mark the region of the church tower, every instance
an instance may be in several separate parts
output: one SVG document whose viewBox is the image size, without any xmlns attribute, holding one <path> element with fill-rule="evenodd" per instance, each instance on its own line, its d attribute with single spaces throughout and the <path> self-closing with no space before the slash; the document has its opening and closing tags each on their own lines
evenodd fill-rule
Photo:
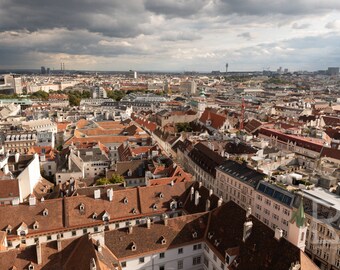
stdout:
<svg viewBox="0 0 340 270">
<path fill-rule="evenodd" d="M 288 228 L 288 241 L 289 241 L 303 251 L 304 251 L 305 247 L 307 227 L 304 209 L 303 204 L 303 198 L 301 198 L 300 204 L 298 209 L 297 210 L 293 212 L 292 217 L 289 223 Z"/>
</svg>

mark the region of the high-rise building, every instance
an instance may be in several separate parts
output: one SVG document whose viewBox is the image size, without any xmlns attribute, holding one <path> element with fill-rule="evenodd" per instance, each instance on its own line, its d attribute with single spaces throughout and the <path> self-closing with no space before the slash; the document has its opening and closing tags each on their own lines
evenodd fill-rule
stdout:
<svg viewBox="0 0 340 270">
<path fill-rule="evenodd" d="M 226 75 L 228 72 L 228 63 L 226 63 Z"/>
<path fill-rule="evenodd" d="M 339 67 L 328 67 L 327 74 L 331 76 L 338 76 L 339 74 Z"/>
<path fill-rule="evenodd" d="M 41 74 L 46 74 L 46 68 L 43 66 L 41 66 Z"/>
<path fill-rule="evenodd" d="M 49 76 L 50 72 L 50 68 L 47 68 L 46 71 L 46 72 Z"/>
</svg>

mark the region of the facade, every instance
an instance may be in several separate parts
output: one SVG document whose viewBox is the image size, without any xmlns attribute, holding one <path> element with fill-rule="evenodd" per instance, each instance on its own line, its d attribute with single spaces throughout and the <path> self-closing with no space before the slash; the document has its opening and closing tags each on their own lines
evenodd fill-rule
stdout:
<svg viewBox="0 0 340 270">
<path fill-rule="evenodd" d="M 32 146 L 36 145 L 37 141 L 37 133 L 34 131 L 13 131 L 9 132 L 6 132 L 3 137 L 2 142 L 3 148 L 4 146 L 4 151 L 10 153 L 27 153 Z"/>
</svg>

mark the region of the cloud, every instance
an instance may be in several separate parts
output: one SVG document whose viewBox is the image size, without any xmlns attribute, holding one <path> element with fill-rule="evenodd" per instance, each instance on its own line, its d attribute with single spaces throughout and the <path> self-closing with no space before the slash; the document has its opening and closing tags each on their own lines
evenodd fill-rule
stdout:
<svg viewBox="0 0 340 270">
<path fill-rule="evenodd" d="M 158 1 L 150 0 L 145 0 L 144 5 L 146 9 L 154 13 L 167 16 L 168 17 L 188 17 L 198 13 L 210 2 L 207 0 L 156 0 Z"/>
<path fill-rule="evenodd" d="M 24 28 L 32 32 L 44 29 L 61 28 L 65 28 L 71 30 L 86 29 L 91 32 L 100 33 L 106 36 L 115 37 L 132 37 L 141 34 L 143 30 L 138 26 L 149 21 L 141 1 L 128 0 L 120 1 L 103 0 L 93 1 L 71 0 L 46 1 L 38 0 L 2 0 L 0 3 L 0 30 L 16 30 Z"/>
<path fill-rule="evenodd" d="M 271 14 L 283 14 L 288 16 L 326 13 L 324 12 L 340 9 L 340 2 L 336 0 L 318 1 L 320 0 L 297 0 L 293 3 L 289 3 L 285 0 L 267 1 L 269 0 L 254 0 L 250 1 L 246 0 L 216 0 L 216 10 L 220 14 L 231 14 L 235 13 L 241 15 L 252 15 L 259 16 Z"/>
<path fill-rule="evenodd" d="M 328 22 L 325 26 L 325 28 L 330 29 L 340 29 L 340 20 L 335 20 Z"/>
<path fill-rule="evenodd" d="M 306 29 L 310 27 L 310 24 L 306 23 L 300 24 L 296 23 L 295 22 L 292 26 L 293 29 L 297 29 L 298 30 L 302 29 Z"/>
<path fill-rule="evenodd" d="M 170 31 L 172 32 L 168 32 L 161 36 L 160 39 L 162 41 L 191 41 L 198 40 L 202 38 L 201 36 L 195 33 L 191 32 L 178 32 Z"/>
<path fill-rule="evenodd" d="M 243 32 L 245 33 L 238 34 L 237 37 L 240 37 L 246 40 L 251 40 L 252 38 L 251 34 L 248 32 Z"/>
<path fill-rule="evenodd" d="M 0 0 L 0 68 L 8 67 L 29 68 L 45 65 L 58 66 L 60 58 L 67 59 L 67 66 L 76 69 L 104 69 L 117 70 L 126 68 L 130 69 L 167 70 L 171 69 L 180 70 L 188 69 L 205 71 L 222 69 L 227 60 L 231 65 L 231 69 L 255 69 L 262 65 L 281 66 L 285 63 L 290 67 L 306 66 L 312 68 L 323 63 L 336 66 L 339 29 L 340 1 L 336 0 L 319 1 L 315 0 L 296 0 L 291 6 L 285 0 L 159 0 L 60 0 L 56 1 L 32 0 Z M 300 30 L 309 29 L 306 31 L 292 31 L 292 29 Z"/>
</svg>

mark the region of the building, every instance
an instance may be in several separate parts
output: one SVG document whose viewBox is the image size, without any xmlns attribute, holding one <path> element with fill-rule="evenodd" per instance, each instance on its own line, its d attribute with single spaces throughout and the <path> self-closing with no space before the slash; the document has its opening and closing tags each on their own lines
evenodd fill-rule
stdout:
<svg viewBox="0 0 340 270">
<path fill-rule="evenodd" d="M 281 237 L 279 233 L 275 233 L 253 217 L 250 210 L 245 211 L 232 201 L 225 204 L 203 187 L 196 184 L 186 183 L 179 183 L 174 185 L 163 185 L 116 190 L 111 187 L 78 189 L 77 196 L 48 200 L 38 200 L 32 195 L 28 204 L 0 207 L 0 215 L 7 218 L 0 220 L 1 238 L 0 268 L 5 269 L 18 268 L 39 269 L 49 267 L 49 269 L 109 269 L 120 270 L 155 269 L 159 270 L 172 269 L 218 269 L 225 270 L 230 269 L 247 270 L 251 264 L 254 269 L 299 270 L 314 270 L 318 269 L 300 249 Z M 11 215 L 15 206 L 18 216 Z"/>
<path fill-rule="evenodd" d="M 94 88 L 93 86 L 91 90 L 92 92 L 92 98 L 95 99 L 106 99 L 107 97 L 107 93 L 105 89 L 103 87 L 99 86 L 94 86 Z"/>
<path fill-rule="evenodd" d="M 338 76 L 339 74 L 339 67 L 328 67 L 327 74 L 331 76 Z"/>
<path fill-rule="evenodd" d="M 195 95 L 197 91 L 197 85 L 194 79 L 190 81 L 186 81 L 180 82 L 180 84 L 179 89 L 180 93 L 190 95 Z"/>
<path fill-rule="evenodd" d="M 10 153 L 10 154 L 19 153 L 27 153 L 29 149 L 37 143 L 37 133 L 34 131 L 13 131 L 4 133 L 0 136 L 1 143 L 4 148 L 4 151 Z"/>
</svg>

